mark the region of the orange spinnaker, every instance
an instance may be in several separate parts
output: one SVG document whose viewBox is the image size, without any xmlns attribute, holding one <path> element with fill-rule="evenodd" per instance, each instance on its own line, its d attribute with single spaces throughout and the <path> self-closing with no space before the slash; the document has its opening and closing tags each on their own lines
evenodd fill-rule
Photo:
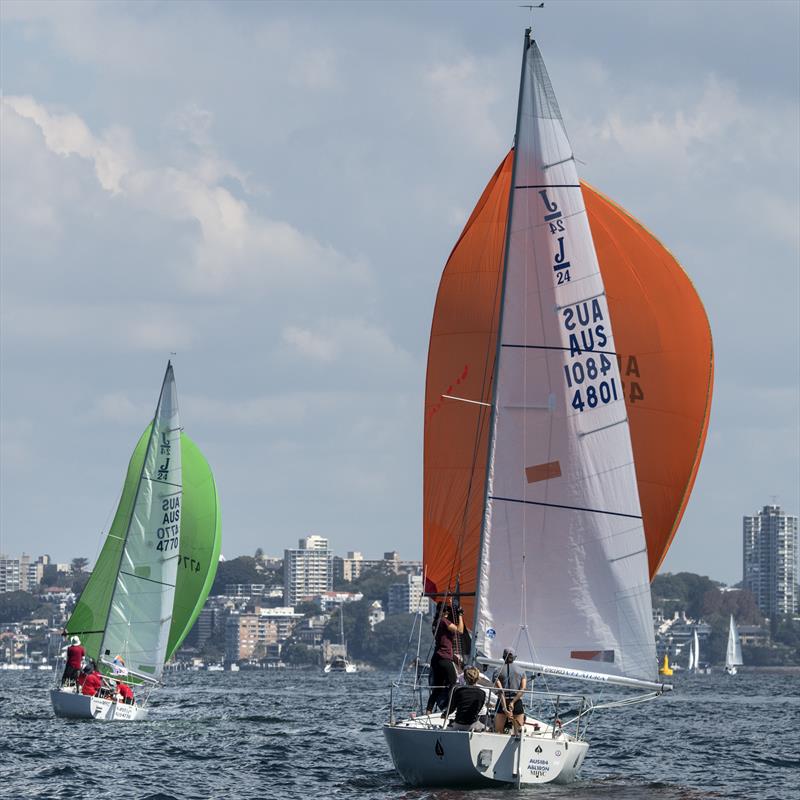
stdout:
<svg viewBox="0 0 800 800">
<path fill-rule="evenodd" d="M 598 191 L 582 183 L 584 199 L 605 288 L 624 389 L 647 545 L 651 580 L 655 576 L 677 531 L 694 483 L 707 434 L 713 383 L 713 348 L 709 324 L 703 305 L 686 273 L 671 253 L 633 217 Z"/>
<path fill-rule="evenodd" d="M 698 468 L 708 426 L 713 374 L 713 350 L 706 314 L 690 280 L 673 256 L 637 221 L 594 189 L 583 184 L 584 198 L 608 299 L 628 412 L 652 578 L 656 574 L 680 523 Z M 513 149 L 490 180 L 447 262 L 438 291 L 431 330 L 426 387 L 424 447 L 423 556 L 427 593 L 465 592 L 462 603 L 470 620 L 476 581 L 485 484 L 490 408 L 492 385 L 499 315 L 500 285 L 513 156 Z"/>
</svg>

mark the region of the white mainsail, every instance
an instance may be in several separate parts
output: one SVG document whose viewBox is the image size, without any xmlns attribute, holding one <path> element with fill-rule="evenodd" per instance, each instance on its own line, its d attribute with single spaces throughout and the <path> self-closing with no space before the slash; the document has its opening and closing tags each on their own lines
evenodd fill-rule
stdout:
<svg viewBox="0 0 800 800">
<path fill-rule="evenodd" d="M 490 658 L 498 658 L 503 648 L 513 648 L 523 660 L 573 671 L 653 681 L 657 675 L 646 547 L 625 406 L 606 299 L 573 156 L 561 116 L 538 46 L 529 39 L 523 65 L 495 389 L 495 400 L 476 614 L 477 649 Z"/>
<path fill-rule="evenodd" d="M 729 633 L 726 651 L 726 668 L 731 668 L 743 664 L 740 638 L 736 624 L 732 615 L 730 615 Z"/>
<path fill-rule="evenodd" d="M 162 673 L 171 622 L 179 552 L 182 485 L 179 412 L 173 370 L 169 363 L 164 378 L 131 517 L 128 527 L 104 636 L 100 651 L 101 659 L 109 661 L 120 654 L 132 673 L 157 680 Z"/>
<path fill-rule="evenodd" d="M 690 668 L 695 671 L 699 668 L 700 658 L 699 638 L 696 627 L 693 631 L 691 655 L 692 653 L 693 662 Z"/>
</svg>

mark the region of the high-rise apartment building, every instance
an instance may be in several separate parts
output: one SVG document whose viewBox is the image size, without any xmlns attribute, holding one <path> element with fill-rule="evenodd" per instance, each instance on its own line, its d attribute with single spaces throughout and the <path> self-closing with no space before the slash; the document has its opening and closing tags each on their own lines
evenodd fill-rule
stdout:
<svg viewBox="0 0 800 800">
<path fill-rule="evenodd" d="M 327 538 L 313 535 L 299 540 L 299 547 L 295 549 L 285 549 L 284 554 L 284 602 L 286 606 L 293 606 L 299 602 L 318 596 L 332 589 L 333 584 L 331 556 Z"/>
<path fill-rule="evenodd" d="M 21 591 L 21 584 L 20 559 L 8 558 L 5 554 L 0 554 L 0 593 Z"/>
<path fill-rule="evenodd" d="M 768 617 L 798 613 L 800 596 L 798 585 L 798 517 L 786 514 L 778 505 L 767 505 L 757 514 L 743 517 L 743 586 L 752 592 L 761 611 Z"/>
<path fill-rule="evenodd" d="M 427 611 L 428 602 L 423 600 L 423 579 L 421 575 L 408 575 L 405 582 L 390 585 L 388 591 L 388 615 L 415 613 L 419 611 L 424 602 L 424 611 Z"/>
<path fill-rule="evenodd" d="M 50 559 L 49 555 L 39 556 L 34 562 L 28 554 L 23 553 L 21 557 L 17 559 L 0 554 L 0 593 L 6 592 L 19 591 L 35 592 L 42 580 L 44 573 L 44 567 L 50 564 Z"/>
</svg>

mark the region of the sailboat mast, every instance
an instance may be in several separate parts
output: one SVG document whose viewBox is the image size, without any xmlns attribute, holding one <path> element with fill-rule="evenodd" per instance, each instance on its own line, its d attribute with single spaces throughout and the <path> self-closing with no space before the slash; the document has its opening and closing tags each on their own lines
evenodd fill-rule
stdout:
<svg viewBox="0 0 800 800">
<path fill-rule="evenodd" d="M 106 639 L 108 625 L 117 589 L 116 582 L 119 578 L 119 573 L 125 553 L 125 548 L 127 544 L 130 532 L 131 524 L 141 489 L 143 475 L 145 471 L 153 441 L 153 432 L 152 427 L 144 455 L 135 494 L 132 502 L 125 533 L 125 537 L 121 549 L 116 574 L 115 587 L 109 602 L 103 627 L 103 633 L 98 654 L 98 659 L 102 654 Z M 160 410 L 167 381 L 172 371 L 171 361 L 168 361 L 152 422 L 154 427 Z"/>
<path fill-rule="evenodd" d="M 487 510 L 489 494 L 489 478 L 495 443 L 496 406 L 498 387 L 497 377 L 501 352 L 501 338 L 504 312 L 506 284 L 507 279 L 515 182 L 518 162 L 516 148 L 519 142 L 525 71 L 528 50 L 530 46 L 531 27 L 525 29 L 523 52 L 521 66 L 514 143 L 515 149 L 509 193 L 509 200 L 506 223 L 503 263 L 501 279 L 500 306 L 497 331 L 496 348 L 492 378 L 493 382 L 488 448 L 488 454 L 484 483 L 483 510 L 479 549 L 472 634 L 471 663 L 475 665 L 477 654 L 477 635 L 481 604 L 483 575 L 485 558 L 485 542 L 487 522 Z"/>
</svg>

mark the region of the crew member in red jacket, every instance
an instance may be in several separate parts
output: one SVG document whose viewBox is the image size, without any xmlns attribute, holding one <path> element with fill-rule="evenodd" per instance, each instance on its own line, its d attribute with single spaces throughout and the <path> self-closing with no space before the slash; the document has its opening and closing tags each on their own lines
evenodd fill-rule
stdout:
<svg viewBox="0 0 800 800">
<path fill-rule="evenodd" d="M 120 681 L 117 684 L 117 690 L 121 702 L 128 704 L 134 704 L 134 694 L 131 688 L 127 684 Z"/>
<path fill-rule="evenodd" d="M 82 691 L 83 695 L 93 696 L 97 695 L 102 685 L 103 679 L 102 675 L 93 665 L 89 665 L 85 670 L 86 676 L 83 682 Z"/>
<path fill-rule="evenodd" d="M 78 636 L 73 635 L 66 652 L 66 664 L 61 683 L 63 686 L 68 680 L 76 681 L 81 671 L 82 664 L 85 654 L 85 650 L 82 645 Z"/>
</svg>

